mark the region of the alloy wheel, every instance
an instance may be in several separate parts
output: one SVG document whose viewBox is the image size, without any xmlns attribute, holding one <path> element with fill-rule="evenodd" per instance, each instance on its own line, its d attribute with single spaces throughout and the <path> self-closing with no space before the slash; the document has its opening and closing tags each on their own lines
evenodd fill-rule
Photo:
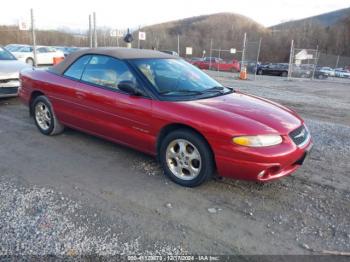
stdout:
<svg viewBox="0 0 350 262">
<path fill-rule="evenodd" d="M 198 150 L 192 143 L 187 140 L 183 139 L 178 139 L 171 141 L 168 146 L 166 152 L 166 162 L 168 167 L 173 174 L 180 179 L 185 180 L 191 180 L 195 178 L 199 175 L 201 170 L 202 164 L 201 156 Z"/>
<path fill-rule="evenodd" d="M 47 105 L 41 102 L 40 102 L 36 104 L 35 109 L 35 118 L 37 123 L 41 129 L 45 131 L 49 129 L 51 125 L 51 122 L 52 120 L 50 111 Z"/>
</svg>

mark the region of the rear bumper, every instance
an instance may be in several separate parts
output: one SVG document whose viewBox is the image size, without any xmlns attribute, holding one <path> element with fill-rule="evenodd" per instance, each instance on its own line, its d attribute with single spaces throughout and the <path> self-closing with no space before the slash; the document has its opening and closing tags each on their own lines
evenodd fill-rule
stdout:
<svg viewBox="0 0 350 262">
<path fill-rule="evenodd" d="M 243 180 L 247 180 L 261 182 L 269 182 L 289 175 L 296 171 L 303 163 L 310 151 L 313 145 L 311 138 L 302 148 L 295 146 L 287 152 L 282 152 L 277 156 L 272 156 L 270 157 L 265 155 L 259 159 L 256 155 L 247 158 L 252 160 L 247 161 L 240 159 L 236 159 L 225 156 L 216 157 L 216 161 L 218 172 L 220 176 Z"/>
</svg>

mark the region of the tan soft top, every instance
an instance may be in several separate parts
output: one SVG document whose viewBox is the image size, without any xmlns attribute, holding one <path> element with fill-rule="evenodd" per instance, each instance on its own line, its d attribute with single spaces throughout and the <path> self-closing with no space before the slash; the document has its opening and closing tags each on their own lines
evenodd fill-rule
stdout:
<svg viewBox="0 0 350 262">
<path fill-rule="evenodd" d="M 58 74 L 63 74 L 70 65 L 78 58 L 84 55 L 94 54 L 111 56 L 121 60 L 126 59 L 152 58 L 177 58 L 171 55 L 157 51 L 143 49 L 123 48 L 94 48 L 90 49 L 84 49 L 74 52 L 69 55 L 60 63 L 55 66 L 51 67 L 50 70 L 51 71 Z"/>
</svg>

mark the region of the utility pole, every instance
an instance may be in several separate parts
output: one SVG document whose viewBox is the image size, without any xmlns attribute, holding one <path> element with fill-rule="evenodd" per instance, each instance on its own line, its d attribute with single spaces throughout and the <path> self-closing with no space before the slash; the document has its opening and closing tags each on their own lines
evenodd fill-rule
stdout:
<svg viewBox="0 0 350 262">
<path fill-rule="evenodd" d="M 220 70 L 220 66 L 221 52 L 221 46 L 219 49 L 219 61 L 217 70 L 218 72 L 218 77 L 219 75 Z"/>
<path fill-rule="evenodd" d="M 244 67 L 245 65 L 245 53 L 246 45 L 247 35 L 248 34 L 244 33 L 243 46 L 242 52 L 242 56 L 241 67 Z"/>
<path fill-rule="evenodd" d="M 338 68 L 339 60 L 340 56 L 338 54 L 337 58 L 335 68 Z"/>
<path fill-rule="evenodd" d="M 257 57 L 256 61 L 255 68 L 254 80 L 256 80 L 257 70 L 257 68 L 259 60 L 260 53 L 261 47 L 261 43 L 262 39 L 260 37 L 259 43 L 257 55 Z"/>
<path fill-rule="evenodd" d="M 32 39 L 33 47 L 34 63 L 35 68 L 37 65 L 37 60 L 36 43 L 36 39 L 35 28 L 34 17 L 34 13 L 33 9 L 30 10 L 31 16 L 31 23 Z"/>
<path fill-rule="evenodd" d="M 210 52 L 209 67 L 209 71 L 211 68 L 212 54 L 213 40 L 212 38 L 210 41 Z"/>
<path fill-rule="evenodd" d="M 159 50 L 160 40 L 157 36 L 156 41 L 156 50 Z"/>
<path fill-rule="evenodd" d="M 97 48 L 98 46 L 97 36 L 96 21 L 96 14 L 97 13 L 93 12 L 93 26 L 94 42 L 94 47 Z"/>
<path fill-rule="evenodd" d="M 138 49 L 140 49 L 140 32 L 141 26 L 139 26 L 138 33 Z"/>
<path fill-rule="evenodd" d="M 178 33 L 177 38 L 177 43 L 178 41 L 177 48 L 178 54 L 180 57 L 180 37 Z"/>
<path fill-rule="evenodd" d="M 93 42 L 92 37 L 93 39 L 92 30 L 92 23 L 91 14 L 89 14 L 89 47 L 92 48 L 93 46 Z"/>
<path fill-rule="evenodd" d="M 315 62 L 313 70 L 312 79 L 313 80 L 314 80 L 316 68 L 318 65 L 319 51 L 318 52 L 319 48 L 319 47 L 317 44 L 316 53 Z"/>
<path fill-rule="evenodd" d="M 294 40 L 291 41 L 290 56 L 289 60 L 288 73 L 288 80 L 290 80 L 292 75 L 292 67 L 293 63 L 294 51 Z"/>
</svg>

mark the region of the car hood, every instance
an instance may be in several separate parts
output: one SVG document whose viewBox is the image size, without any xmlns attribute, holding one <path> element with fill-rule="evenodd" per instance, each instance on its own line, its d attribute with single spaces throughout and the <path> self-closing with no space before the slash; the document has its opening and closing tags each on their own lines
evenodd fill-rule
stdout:
<svg viewBox="0 0 350 262">
<path fill-rule="evenodd" d="M 28 65 L 20 61 L 16 60 L 1 60 L 0 63 L 0 79 L 13 78 L 18 78 L 19 74 L 19 73 L 22 69 L 30 67 Z"/>
<path fill-rule="evenodd" d="M 195 101 L 191 101 L 191 104 L 196 107 L 204 107 L 215 115 L 228 120 L 232 119 L 233 124 L 242 123 L 239 129 L 248 134 L 252 132 L 252 128 L 256 131 L 277 133 L 282 134 L 287 134 L 301 125 L 303 121 L 295 112 L 277 103 L 262 98 L 237 92 L 222 96 L 199 100 Z"/>
</svg>

